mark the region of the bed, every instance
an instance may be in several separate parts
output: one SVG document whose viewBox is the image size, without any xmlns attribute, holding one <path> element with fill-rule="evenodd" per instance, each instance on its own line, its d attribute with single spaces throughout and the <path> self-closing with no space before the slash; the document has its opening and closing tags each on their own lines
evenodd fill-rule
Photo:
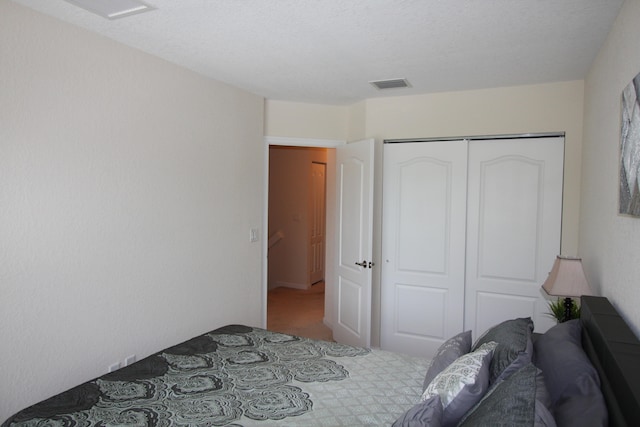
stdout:
<svg viewBox="0 0 640 427">
<path fill-rule="evenodd" d="M 518 387 L 528 394 L 533 390 L 544 390 L 540 365 L 562 366 L 555 358 L 566 350 L 545 352 L 550 361 L 534 353 L 548 345 L 557 346 L 557 340 L 567 341 L 564 336 L 552 333 L 536 337 L 526 319 L 513 319 L 477 338 L 471 351 L 467 333 L 465 342 L 451 338 L 432 360 L 303 338 L 240 325 L 225 326 L 154 354 L 129 366 L 87 382 L 19 412 L 4 422 L 1 426 L 186 425 L 211 426 L 267 426 L 450 425 L 495 425 L 494 419 L 503 409 L 496 405 L 510 404 L 508 411 L 531 418 L 533 402 L 522 405 L 506 387 L 515 378 L 526 378 Z M 608 301 L 601 297 L 583 297 L 581 318 L 570 330 L 580 332 L 584 356 L 589 358 L 598 378 L 597 391 L 606 404 L 603 423 L 593 416 L 591 425 L 640 426 L 640 343 Z M 456 408 L 465 413 L 453 420 L 445 412 L 460 403 L 460 393 L 444 409 L 442 402 L 451 396 L 438 393 L 437 383 L 443 381 L 459 360 L 481 355 L 484 361 L 480 369 L 488 379 L 487 383 L 472 390 L 479 397 Z M 504 338 L 506 329 L 525 326 L 526 351 L 511 352 L 514 360 L 498 370 L 498 360 L 510 351 L 496 341 Z M 540 419 L 535 405 L 536 419 L 521 425 L 554 425 L 554 418 Z M 551 407 L 544 416 L 555 416 Z M 572 425 L 561 418 L 559 425 Z M 481 411 L 490 414 L 483 421 Z M 468 383 L 461 388 L 469 392 Z M 523 412 L 512 408 L 523 406 Z"/>
</svg>

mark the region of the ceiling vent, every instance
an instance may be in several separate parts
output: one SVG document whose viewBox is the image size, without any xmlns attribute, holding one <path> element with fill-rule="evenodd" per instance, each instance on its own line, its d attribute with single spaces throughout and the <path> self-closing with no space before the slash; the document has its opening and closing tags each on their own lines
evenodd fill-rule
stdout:
<svg viewBox="0 0 640 427">
<path fill-rule="evenodd" d="M 67 2 L 103 17 L 112 20 L 152 10 L 155 8 L 139 0 L 66 0 Z"/>
<path fill-rule="evenodd" d="M 379 90 L 402 88 L 412 87 L 406 79 L 399 78 L 401 79 L 393 79 L 373 81 L 368 82 Z"/>
</svg>

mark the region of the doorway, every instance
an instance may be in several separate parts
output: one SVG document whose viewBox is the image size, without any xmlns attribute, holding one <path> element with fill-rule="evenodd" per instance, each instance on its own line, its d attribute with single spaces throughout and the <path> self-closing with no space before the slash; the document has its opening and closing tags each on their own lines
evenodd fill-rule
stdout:
<svg viewBox="0 0 640 427">
<path fill-rule="evenodd" d="M 321 339 L 331 339 L 331 331 L 325 324 L 325 293 L 326 207 L 327 165 L 329 148 L 272 145 L 269 149 L 268 211 L 267 280 L 267 328 L 281 332 Z"/>
<path fill-rule="evenodd" d="M 371 345 L 371 336 L 378 336 L 374 327 L 379 320 L 377 314 L 380 304 L 375 302 L 373 284 L 376 271 L 372 270 L 375 246 L 372 237 L 374 225 L 374 164 L 381 156 L 374 156 L 374 152 L 381 151 L 382 146 L 371 138 L 348 143 L 343 140 L 328 140 L 269 136 L 265 138 L 264 155 L 264 193 L 269 196 L 269 184 L 271 172 L 269 162 L 269 150 L 270 146 L 320 147 L 327 148 L 326 195 L 325 301 L 323 323 L 330 329 L 338 342 L 366 347 Z M 269 241 L 281 240 L 277 233 L 269 235 L 269 197 L 264 198 L 263 245 L 263 325 L 267 327 L 269 262 Z M 361 273 L 347 278 L 346 271 L 355 269 Z"/>
</svg>

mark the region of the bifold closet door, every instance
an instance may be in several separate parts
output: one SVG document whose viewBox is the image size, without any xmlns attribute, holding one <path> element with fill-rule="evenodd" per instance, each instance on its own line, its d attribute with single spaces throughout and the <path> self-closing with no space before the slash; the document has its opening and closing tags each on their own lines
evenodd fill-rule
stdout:
<svg viewBox="0 0 640 427">
<path fill-rule="evenodd" d="M 555 322 L 545 313 L 549 310 L 540 289 L 560 251 L 563 175 L 564 137 L 474 141 L 469 144 L 467 222 L 465 329 L 473 329 L 475 338 L 493 325 L 509 318 L 520 317 L 532 317 L 538 332 L 545 332 Z"/>
<path fill-rule="evenodd" d="M 494 324 L 516 317 L 532 317 L 538 332 L 544 332 L 554 323 L 546 313 L 549 309 L 540 289 L 560 251 L 564 147 L 564 137 L 537 137 L 468 141 L 439 141 L 384 144 L 384 155 L 381 309 L 381 348 L 411 354 L 432 356 L 443 341 L 463 330 L 473 330 L 474 340 Z"/>
<path fill-rule="evenodd" d="M 467 176 L 467 141 L 384 144 L 382 281 L 381 290 L 381 348 L 415 355 L 432 356 L 443 341 L 462 330 L 464 307 L 466 195 Z"/>
</svg>

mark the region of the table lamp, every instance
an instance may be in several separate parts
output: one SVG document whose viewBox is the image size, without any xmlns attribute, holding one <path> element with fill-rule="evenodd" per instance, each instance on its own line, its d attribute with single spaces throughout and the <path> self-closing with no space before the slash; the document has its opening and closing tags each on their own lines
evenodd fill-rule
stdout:
<svg viewBox="0 0 640 427">
<path fill-rule="evenodd" d="M 565 297 L 564 304 L 565 310 L 564 317 L 564 321 L 570 320 L 573 302 L 572 297 L 579 297 L 583 295 L 593 295 L 586 279 L 580 258 L 557 256 L 552 269 L 542 287 L 547 294 L 553 296 Z"/>
</svg>

